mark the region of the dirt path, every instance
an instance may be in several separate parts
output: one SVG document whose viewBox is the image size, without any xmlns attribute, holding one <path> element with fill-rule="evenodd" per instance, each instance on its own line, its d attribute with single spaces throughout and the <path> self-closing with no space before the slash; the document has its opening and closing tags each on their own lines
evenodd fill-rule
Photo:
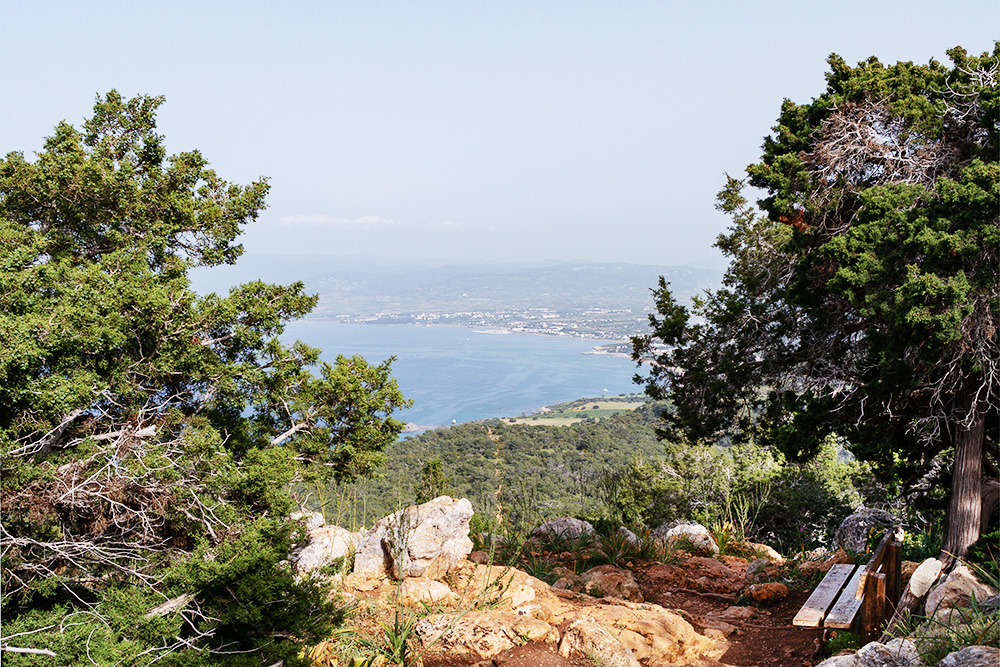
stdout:
<svg viewBox="0 0 1000 667">
<path fill-rule="evenodd" d="M 747 604 L 747 600 L 740 598 L 741 606 L 736 607 L 736 595 L 717 592 L 725 583 L 721 575 L 717 583 L 702 577 L 694 583 L 688 578 L 698 574 L 696 568 L 683 564 L 670 568 L 653 564 L 637 564 L 632 571 L 646 601 L 680 613 L 700 634 L 724 636 L 730 647 L 720 659 L 722 664 L 740 667 L 769 667 L 774 666 L 811 667 L 824 659 L 818 648 L 822 630 L 793 627 L 791 621 L 809 594 L 808 590 L 792 590 L 787 597 L 773 603 Z M 424 667 L 585 667 L 593 667 L 589 662 L 561 657 L 554 647 L 540 643 L 529 643 L 483 661 L 473 657 L 447 654 L 430 654 L 424 657 Z M 701 664 L 707 667 L 718 662 L 706 661 Z M 695 591 L 690 587 L 699 585 L 703 590 Z"/>
</svg>

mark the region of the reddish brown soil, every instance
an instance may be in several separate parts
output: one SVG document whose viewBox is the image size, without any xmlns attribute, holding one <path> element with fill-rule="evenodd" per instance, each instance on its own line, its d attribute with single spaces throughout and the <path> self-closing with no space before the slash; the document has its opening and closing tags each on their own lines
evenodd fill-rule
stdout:
<svg viewBox="0 0 1000 667">
<path fill-rule="evenodd" d="M 532 642 L 522 646 L 511 649 L 495 656 L 490 660 L 484 661 L 483 665 L 491 665 L 497 667 L 593 667 L 593 664 L 586 660 L 565 658 L 558 653 L 555 647 L 537 642 Z M 424 667 L 466 667 L 476 663 L 477 659 L 464 656 L 434 655 L 425 657 L 423 661 Z"/>
<path fill-rule="evenodd" d="M 725 619 L 738 629 L 728 636 L 729 648 L 721 658 L 721 663 L 743 667 L 769 667 L 773 666 L 810 667 L 824 659 L 818 648 L 822 630 L 800 628 L 791 625 L 791 620 L 810 593 L 805 590 L 793 590 L 787 598 L 773 604 L 758 606 L 756 615 L 748 619 Z M 704 617 L 722 612 L 734 603 L 730 600 L 691 592 L 668 580 L 644 577 L 641 565 L 633 571 L 647 601 L 681 613 L 700 632 L 705 633 Z M 429 654 L 424 657 L 424 667 L 488 667 L 592 667 L 588 662 L 561 657 L 554 647 L 538 643 L 530 643 L 498 655 L 485 662 L 468 655 Z"/>
</svg>

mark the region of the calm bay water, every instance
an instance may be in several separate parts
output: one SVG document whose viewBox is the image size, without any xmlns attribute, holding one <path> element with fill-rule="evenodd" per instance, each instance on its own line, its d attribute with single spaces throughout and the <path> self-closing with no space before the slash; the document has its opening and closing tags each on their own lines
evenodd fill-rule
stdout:
<svg viewBox="0 0 1000 667">
<path fill-rule="evenodd" d="M 636 369 L 632 361 L 622 357 L 584 354 L 604 341 L 530 335 L 482 333 L 467 327 L 391 325 L 349 325 L 320 321 L 301 321 L 288 324 L 284 338 L 298 339 L 322 349 L 324 359 L 333 363 L 337 354 L 364 356 L 369 362 L 376 363 L 395 355 L 392 372 L 405 396 L 414 400 L 412 408 L 397 416 L 424 429 L 450 423 L 535 412 L 543 406 L 584 398 L 637 392 L 639 388 L 630 381 Z"/>
</svg>

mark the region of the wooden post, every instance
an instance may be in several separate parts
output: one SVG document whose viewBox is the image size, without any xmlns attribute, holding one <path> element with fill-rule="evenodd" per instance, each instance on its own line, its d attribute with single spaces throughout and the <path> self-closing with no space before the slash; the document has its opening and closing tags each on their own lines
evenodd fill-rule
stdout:
<svg viewBox="0 0 1000 667">
<path fill-rule="evenodd" d="M 888 551 L 883 566 L 883 572 L 885 576 L 885 583 L 887 604 L 885 610 L 885 616 L 882 621 L 888 620 L 894 613 L 898 605 L 901 595 L 901 561 L 902 545 L 900 541 L 892 540 L 888 546 Z"/>
<path fill-rule="evenodd" d="M 862 646 L 876 640 L 878 636 L 878 630 L 884 621 L 885 607 L 885 575 L 881 573 L 872 573 L 865 581 L 861 611 L 860 642 Z"/>
</svg>

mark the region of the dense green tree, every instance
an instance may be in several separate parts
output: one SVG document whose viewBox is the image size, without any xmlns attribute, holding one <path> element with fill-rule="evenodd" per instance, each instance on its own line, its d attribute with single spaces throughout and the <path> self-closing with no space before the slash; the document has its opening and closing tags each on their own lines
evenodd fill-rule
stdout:
<svg viewBox="0 0 1000 667">
<path fill-rule="evenodd" d="M 445 475 L 442 468 L 442 461 L 438 456 L 427 461 L 422 469 L 420 479 L 415 488 L 415 503 L 421 504 L 441 496 L 452 494 L 453 477 Z"/>
<path fill-rule="evenodd" d="M 288 639 L 308 640 L 324 633 L 336 618 L 317 583 L 296 580 L 286 561 L 302 527 L 287 518 L 295 506 L 289 488 L 301 480 L 348 480 L 374 471 L 403 426 L 390 414 L 405 403 L 386 365 L 373 366 L 358 357 L 321 364 L 316 348 L 279 341 L 285 321 L 307 314 L 317 301 L 299 283 L 282 287 L 256 282 L 236 287 L 227 295 L 198 296 L 189 288 L 188 269 L 234 262 L 242 251 L 235 238 L 264 206 L 265 179 L 243 187 L 220 180 L 196 150 L 168 157 L 154 120 L 161 98 L 124 99 L 114 91 L 99 99 L 82 130 L 61 122 L 33 161 L 14 151 L 0 161 L 0 459 L 2 466 L 2 608 L 5 636 L 24 633 L 18 642 L 56 653 L 50 664 L 77 664 L 111 655 L 130 664 L 212 662 L 269 664 L 281 658 L 294 661 L 300 647 Z"/>
<path fill-rule="evenodd" d="M 774 133 L 765 140 L 761 162 L 748 166 L 749 184 L 764 191 L 756 209 L 741 195 L 742 182 L 731 178 L 719 198 L 719 207 L 732 215 L 734 224 L 717 244 L 732 260 L 721 289 L 695 302 L 692 313 L 676 302 L 665 282 L 654 292 L 658 314 L 651 318 L 652 334 L 635 340 L 635 358 L 654 362 L 645 382 L 652 396 L 671 395 L 677 408 L 663 430 L 690 440 L 753 439 L 778 446 L 792 459 L 809 458 L 832 431 L 850 439 L 853 452 L 912 483 L 949 452 L 954 464 L 944 550 L 961 557 L 981 531 L 980 488 L 987 453 L 996 448 L 1000 393 L 998 329 L 1000 322 L 1000 248 L 998 140 L 1000 47 L 974 58 L 958 47 L 948 52 L 953 65 L 900 63 L 886 67 L 873 58 L 853 68 L 831 55 L 826 91 L 807 105 L 784 101 Z"/>
</svg>

